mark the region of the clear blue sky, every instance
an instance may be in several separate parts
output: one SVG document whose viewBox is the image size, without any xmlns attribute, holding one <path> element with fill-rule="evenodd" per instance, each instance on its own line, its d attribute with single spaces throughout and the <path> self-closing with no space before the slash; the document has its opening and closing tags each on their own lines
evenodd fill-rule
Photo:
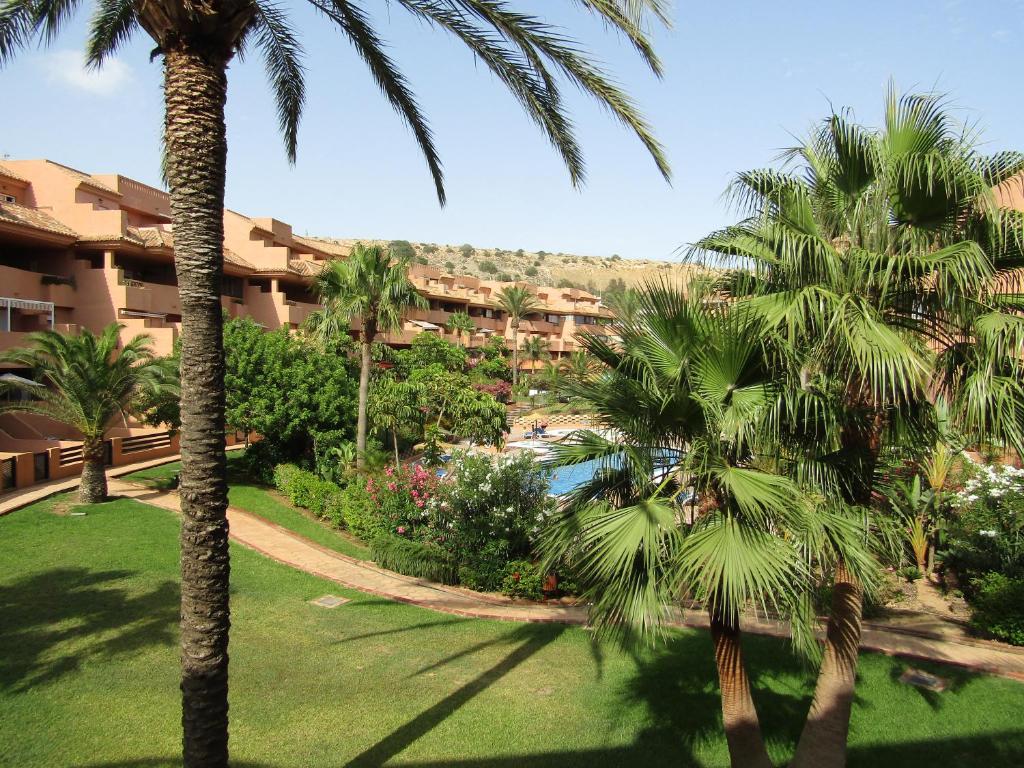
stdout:
<svg viewBox="0 0 1024 768">
<path fill-rule="evenodd" d="M 734 171 L 764 165 L 833 105 L 853 107 L 861 121 L 877 124 L 886 83 L 948 92 L 965 120 L 979 122 L 989 149 L 1024 149 L 1024 102 L 1020 77 L 1024 60 L 1024 0 L 777 0 L 773 2 L 676 0 L 673 30 L 657 32 L 656 44 L 667 74 L 658 82 L 617 38 L 605 32 L 567 0 L 515 0 L 576 31 L 639 102 L 668 151 L 674 170 L 673 186 L 666 186 L 637 142 L 592 103 L 574 95 L 570 101 L 587 158 L 589 181 L 581 192 L 574 191 L 556 155 L 503 88 L 458 45 L 381 0 L 364 0 L 413 84 L 434 129 L 447 174 L 448 207 L 439 209 L 428 174 L 408 131 L 386 103 L 352 50 L 322 21 L 293 2 L 296 23 L 305 27 L 309 98 L 300 134 L 299 160 L 293 168 L 286 161 L 262 67 L 256 55 L 230 69 L 228 206 L 253 216 L 271 215 L 291 223 L 299 234 L 402 239 L 631 257 L 670 258 L 676 248 L 733 219 L 720 197 Z M 0 119 L 0 156 L 47 157 L 94 173 L 117 172 L 159 185 L 160 62 L 149 63 L 150 42 L 141 32 L 101 76 L 84 76 L 78 64 L 90 4 L 48 49 L 30 49 L 0 75 L 0 99 L 20 106 Z"/>
</svg>

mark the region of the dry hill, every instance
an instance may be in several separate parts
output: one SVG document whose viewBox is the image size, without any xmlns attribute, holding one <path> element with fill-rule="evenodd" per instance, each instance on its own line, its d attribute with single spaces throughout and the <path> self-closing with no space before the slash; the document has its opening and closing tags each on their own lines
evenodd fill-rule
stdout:
<svg viewBox="0 0 1024 768">
<path fill-rule="evenodd" d="M 510 250 L 478 247 L 469 244 L 447 245 L 428 243 L 412 243 L 402 240 L 366 240 L 323 238 L 311 238 L 336 246 L 339 251 L 346 250 L 356 243 L 390 245 L 408 254 L 415 261 L 432 266 L 450 274 L 463 274 L 487 279 L 522 280 L 541 285 L 571 285 L 600 292 L 612 281 L 623 281 L 628 287 L 661 276 L 681 277 L 693 271 L 692 266 L 675 262 L 648 260 L 628 260 L 617 256 L 601 257 L 540 251 Z"/>
</svg>

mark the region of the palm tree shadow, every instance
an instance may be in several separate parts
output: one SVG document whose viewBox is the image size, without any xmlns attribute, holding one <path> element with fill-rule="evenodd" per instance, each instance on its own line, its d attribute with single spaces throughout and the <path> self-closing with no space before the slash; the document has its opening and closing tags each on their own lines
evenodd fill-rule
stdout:
<svg viewBox="0 0 1024 768">
<path fill-rule="evenodd" d="M 175 582 L 165 581 L 138 595 L 118 585 L 133 572 L 116 570 L 97 572 L 82 568 L 57 568 L 0 586 L 0 689 L 18 692 L 56 680 L 80 668 L 85 661 L 94 657 L 110 659 L 152 645 L 173 645 L 176 641 L 180 590 Z"/>
</svg>

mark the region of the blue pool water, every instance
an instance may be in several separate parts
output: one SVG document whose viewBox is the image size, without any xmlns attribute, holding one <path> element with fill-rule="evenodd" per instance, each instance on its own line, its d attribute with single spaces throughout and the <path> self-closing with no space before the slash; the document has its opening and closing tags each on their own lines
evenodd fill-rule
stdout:
<svg viewBox="0 0 1024 768">
<path fill-rule="evenodd" d="M 550 493 L 559 496 L 569 493 L 579 486 L 590 480 L 602 466 L 609 466 L 606 460 L 595 459 L 573 465 L 561 467 L 550 471 Z"/>
</svg>

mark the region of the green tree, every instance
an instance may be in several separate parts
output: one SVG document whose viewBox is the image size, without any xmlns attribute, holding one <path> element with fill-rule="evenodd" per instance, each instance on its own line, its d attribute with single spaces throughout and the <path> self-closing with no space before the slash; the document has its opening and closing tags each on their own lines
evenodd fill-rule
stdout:
<svg viewBox="0 0 1024 768">
<path fill-rule="evenodd" d="M 468 259 L 474 255 L 476 251 L 472 245 L 468 244 L 464 244 L 459 247 L 458 251 L 464 259 Z"/>
<path fill-rule="evenodd" d="M 446 326 L 449 331 L 457 332 L 460 346 L 464 348 L 470 337 L 476 330 L 476 324 L 472 317 L 466 312 L 456 312 L 449 317 Z"/>
<path fill-rule="evenodd" d="M 541 306 L 537 298 L 524 287 L 518 286 L 510 286 L 501 290 L 496 296 L 499 306 L 508 314 L 512 331 L 512 353 L 513 359 L 512 366 L 513 386 L 518 385 L 519 352 L 518 335 L 521 322 L 529 315 L 539 311 Z"/>
<path fill-rule="evenodd" d="M 591 621 L 603 632 L 650 636 L 668 618 L 680 595 L 690 593 L 709 615 L 727 741 L 734 768 L 766 768 L 771 765 L 764 745 L 741 646 L 740 613 L 750 605 L 770 606 L 793 618 L 794 636 L 802 650 L 814 650 L 813 613 L 793 609 L 806 604 L 812 590 L 814 569 L 826 566 L 832 551 L 820 543 L 831 540 L 867 584 L 878 568 L 861 544 L 861 531 L 854 517 L 818 498 L 812 502 L 792 479 L 775 471 L 780 451 L 775 437 L 788 433 L 788 420 L 779 421 L 778 414 L 801 411 L 785 405 L 789 397 L 775 368 L 787 352 L 741 313 L 718 310 L 668 285 L 645 288 L 641 297 L 646 310 L 636 325 L 623 328 L 621 344 L 613 346 L 600 336 L 582 336 L 581 345 L 607 368 L 603 376 L 570 380 L 564 389 L 590 409 L 615 433 L 582 431 L 553 449 L 555 465 L 598 461 L 598 472 L 565 499 L 563 514 L 544 539 L 543 548 L 548 565 L 567 559 L 592 607 Z"/>
<path fill-rule="evenodd" d="M 144 394 L 156 396 L 177 391 L 176 371 L 166 360 L 152 356 L 149 335 L 137 335 L 119 348 L 121 325 L 113 323 L 97 335 L 86 329 L 75 335 L 67 335 L 48 330 L 30 334 L 28 338 L 29 346 L 9 350 L 0 355 L 0 362 L 30 369 L 34 382 L 13 379 L 2 382 L 4 388 L 19 390 L 29 396 L 25 399 L 7 401 L 2 409 L 40 414 L 74 428 L 83 435 L 82 455 L 83 459 L 79 496 L 82 503 L 99 503 L 107 497 L 103 444 L 104 437 L 113 420 L 126 415 L 135 401 Z"/>
<path fill-rule="evenodd" d="M 228 320 L 224 327 L 226 359 L 226 420 L 231 427 L 261 434 L 263 438 L 249 450 L 264 465 L 257 468 L 262 475 L 268 473 L 276 463 L 311 460 L 318 446 L 353 439 L 355 432 L 354 416 L 358 386 L 356 372 L 344 348 L 332 348 L 329 354 L 320 346 L 283 328 L 268 332 L 249 318 Z"/>
<path fill-rule="evenodd" d="M 164 167 L 170 193 L 183 328 L 181 361 L 182 417 L 182 573 L 183 758 L 186 767 L 224 765 L 228 763 L 227 650 L 229 623 L 226 455 L 218 436 L 224 434 L 224 358 L 222 346 L 223 218 L 227 147 L 225 116 L 228 63 L 247 47 L 261 52 L 274 94 L 289 159 L 295 158 L 299 120 L 305 98 L 303 51 L 286 8 L 265 0 L 232 0 L 214 5 L 170 0 L 142 2 L 99 0 L 89 28 L 88 62 L 99 67 L 140 28 L 152 38 L 164 64 Z M 664 153 L 635 105 L 561 28 L 489 0 L 398 0 L 399 6 L 429 26 L 443 30 L 464 44 L 510 91 L 542 130 L 564 161 L 573 184 L 582 185 L 585 165 L 553 69 L 600 103 L 636 134 L 667 180 L 670 171 Z M 440 203 L 446 201 L 441 166 L 432 133 L 402 72 L 398 68 L 362 2 L 327 0 L 312 5 L 355 49 L 380 89 L 411 130 L 428 166 Z M 0 67 L 35 39 L 54 40 L 82 2 L 78 0 L 7 0 L 0 15 Z M 664 0 L 580 0 L 579 6 L 597 15 L 611 28 L 622 33 L 656 75 L 662 72 L 644 27 L 648 13 L 665 22 Z"/>
<path fill-rule="evenodd" d="M 498 271 L 498 267 L 493 261 L 489 260 L 484 260 L 479 263 L 479 270 L 486 274 L 496 274 Z"/>
<path fill-rule="evenodd" d="M 466 368 L 467 354 L 465 350 L 433 332 L 424 332 L 416 335 L 408 349 L 394 351 L 392 357 L 398 377 L 403 379 L 408 378 L 415 370 L 438 364 L 446 371 L 461 373 Z"/>
<path fill-rule="evenodd" d="M 883 451 L 896 456 L 916 452 L 924 427 L 934 428 L 933 395 L 945 396 L 953 428 L 978 441 L 989 435 L 1021 447 L 1024 424 L 1024 391 L 1019 351 L 1024 332 L 1020 297 L 1006 292 L 1009 271 L 1021 265 L 1024 213 L 999 209 L 992 188 L 1024 170 L 1024 156 L 1012 152 L 986 157 L 977 152 L 975 133 L 965 132 L 952 118 L 941 96 L 900 95 L 890 90 L 880 131 L 856 125 L 845 112 L 830 115 L 805 143 L 788 152 L 789 168 L 741 173 L 731 190 L 746 219 L 699 242 L 697 251 L 750 265 L 729 271 L 721 288 L 759 318 L 764 333 L 782 336 L 798 358 L 796 386 L 821 393 L 820 401 L 834 400 L 833 426 L 819 441 L 832 455 L 821 467 L 849 508 L 869 512 L 876 492 L 876 467 Z M 792 766 L 834 768 L 844 765 L 861 630 L 862 585 L 841 557 L 836 564 L 825 653 L 810 713 Z"/>
<path fill-rule="evenodd" d="M 420 404 L 420 390 L 414 385 L 407 382 L 400 382 L 388 377 L 382 377 L 375 381 L 370 393 L 369 404 L 369 416 L 376 429 L 391 432 L 395 464 L 400 465 L 398 434 L 401 427 L 416 423 L 421 415 Z"/>
<path fill-rule="evenodd" d="M 539 336 L 531 336 L 524 339 L 523 352 L 527 359 L 536 364 L 543 360 L 548 360 L 550 357 L 549 349 L 550 345 L 546 338 Z"/>
<path fill-rule="evenodd" d="M 417 256 L 415 249 L 409 241 L 405 240 L 391 240 L 388 246 L 397 258 L 403 259 L 412 262 Z"/>
<path fill-rule="evenodd" d="M 323 342 L 346 335 L 352 320 L 358 318 L 360 325 L 360 375 L 356 442 L 358 467 L 363 468 L 365 461 L 369 384 L 372 361 L 371 349 L 378 333 L 399 330 L 404 312 L 411 307 L 427 309 L 428 304 L 408 278 L 408 262 L 378 247 L 356 246 L 346 260 L 333 260 L 327 263 L 315 279 L 314 289 L 324 307 L 310 319 L 314 335 Z"/>
</svg>

